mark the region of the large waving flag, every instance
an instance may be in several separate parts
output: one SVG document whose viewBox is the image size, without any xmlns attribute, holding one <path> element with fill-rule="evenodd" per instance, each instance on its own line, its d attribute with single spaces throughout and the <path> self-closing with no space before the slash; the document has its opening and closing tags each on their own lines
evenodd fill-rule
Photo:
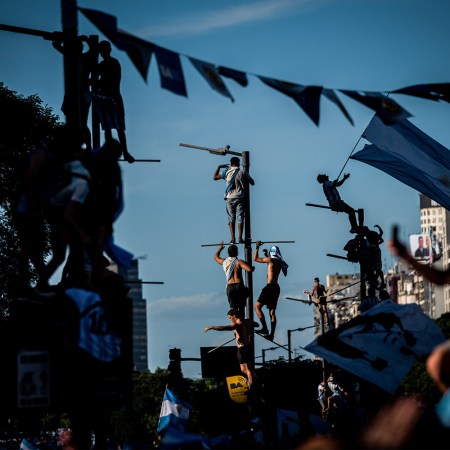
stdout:
<svg viewBox="0 0 450 450">
<path fill-rule="evenodd" d="M 316 339 L 304 348 L 309 351 L 376 385 L 393 394 L 415 360 L 417 355 L 431 353 L 436 346 L 445 340 L 443 333 L 434 321 L 424 314 L 417 304 L 399 305 L 389 300 L 385 300 L 336 329 L 327 332 Z"/>
<path fill-rule="evenodd" d="M 445 147 L 426 134 L 406 119 L 387 126 L 376 114 L 364 132 L 362 136 L 374 145 L 367 145 L 361 150 L 350 157 L 351 159 L 358 160 L 377 168 L 387 173 L 407 185 L 429 197 L 450 211 L 450 151 Z"/>
<path fill-rule="evenodd" d="M 193 65 L 203 77 L 207 82 L 211 88 L 223 95 L 230 98 L 233 103 L 234 99 L 229 91 L 222 78 L 217 68 L 213 65 L 209 63 L 190 57 L 188 58 Z"/>
<path fill-rule="evenodd" d="M 323 88 L 320 86 L 305 86 L 275 79 L 259 76 L 258 77 L 263 83 L 284 94 L 292 98 L 304 111 L 317 126 L 319 125 L 320 109 L 320 98 Z"/>
<path fill-rule="evenodd" d="M 189 415 L 190 409 L 189 405 L 180 401 L 172 392 L 168 387 L 166 387 L 162 404 L 159 421 L 157 429 L 157 433 L 159 434 L 165 431 L 169 427 L 184 431 Z"/>
</svg>

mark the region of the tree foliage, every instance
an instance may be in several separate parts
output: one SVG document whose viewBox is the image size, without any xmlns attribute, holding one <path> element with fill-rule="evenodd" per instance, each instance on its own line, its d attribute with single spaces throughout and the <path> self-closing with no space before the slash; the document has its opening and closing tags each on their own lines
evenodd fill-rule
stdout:
<svg viewBox="0 0 450 450">
<path fill-rule="evenodd" d="M 14 223 L 14 209 L 16 205 L 21 178 L 28 155 L 34 147 L 42 143 L 51 140 L 56 128 L 60 126 L 59 117 L 53 114 L 52 109 L 42 104 L 42 100 L 36 95 L 25 97 L 9 89 L 0 82 L 0 170 L 2 175 L 0 179 L 0 307 L 0 318 L 5 319 L 8 315 L 8 307 L 15 294 L 15 285 L 17 270 L 17 256 L 19 248 L 19 244 Z M 43 235 L 43 242 L 48 242 L 48 237 Z"/>
</svg>

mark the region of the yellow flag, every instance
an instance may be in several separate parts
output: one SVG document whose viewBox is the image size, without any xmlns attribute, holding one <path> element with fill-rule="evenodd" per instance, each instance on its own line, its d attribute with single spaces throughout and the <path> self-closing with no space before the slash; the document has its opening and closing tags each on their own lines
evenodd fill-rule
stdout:
<svg viewBox="0 0 450 450">
<path fill-rule="evenodd" d="M 231 399 L 237 403 L 246 403 L 248 399 L 247 397 L 248 389 L 248 382 L 246 378 L 242 376 L 238 375 L 236 376 L 226 377 L 228 389 L 229 394 Z"/>
</svg>

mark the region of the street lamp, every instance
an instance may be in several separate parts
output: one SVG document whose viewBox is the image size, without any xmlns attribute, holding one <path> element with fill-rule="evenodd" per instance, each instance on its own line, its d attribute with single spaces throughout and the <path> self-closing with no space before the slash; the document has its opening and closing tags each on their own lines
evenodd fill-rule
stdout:
<svg viewBox="0 0 450 450">
<path fill-rule="evenodd" d="M 292 361 L 291 353 L 291 334 L 296 331 L 303 331 L 307 329 L 313 328 L 316 326 L 314 325 L 311 326 L 300 328 L 289 330 L 287 330 L 288 336 L 288 343 L 289 363 L 293 362 Z"/>
<path fill-rule="evenodd" d="M 277 347 L 270 347 L 272 348 L 262 349 L 262 367 L 266 366 L 265 365 L 265 354 L 267 351 L 271 351 L 276 350 L 279 348 Z"/>
</svg>

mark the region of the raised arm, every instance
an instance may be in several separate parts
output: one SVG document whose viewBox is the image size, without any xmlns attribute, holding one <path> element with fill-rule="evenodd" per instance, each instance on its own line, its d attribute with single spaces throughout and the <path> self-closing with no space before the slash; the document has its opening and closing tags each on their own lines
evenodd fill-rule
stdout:
<svg viewBox="0 0 450 450">
<path fill-rule="evenodd" d="M 228 165 L 226 164 L 223 164 L 219 165 L 214 173 L 213 178 L 214 180 L 218 180 L 222 179 L 222 174 L 221 176 L 220 170 L 224 168 L 228 168 Z"/>
<path fill-rule="evenodd" d="M 222 265 L 225 260 L 225 259 L 220 256 L 220 254 L 224 247 L 224 245 L 223 240 L 219 245 L 217 250 L 214 256 L 215 261 L 219 264 Z"/>
<path fill-rule="evenodd" d="M 337 179 L 333 182 L 336 187 L 338 187 L 342 185 L 350 176 L 350 174 L 348 173 L 346 174 L 344 174 L 343 178 L 340 180 Z"/>
<path fill-rule="evenodd" d="M 254 253 L 253 260 L 256 262 L 262 263 L 266 263 L 270 261 L 270 259 L 269 257 L 265 257 L 263 258 L 259 257 L 259 247 L 264 244 L 262 242 L 258 240 L 257 242 L 256 240 L 256 247 Z"/>
</svg>

